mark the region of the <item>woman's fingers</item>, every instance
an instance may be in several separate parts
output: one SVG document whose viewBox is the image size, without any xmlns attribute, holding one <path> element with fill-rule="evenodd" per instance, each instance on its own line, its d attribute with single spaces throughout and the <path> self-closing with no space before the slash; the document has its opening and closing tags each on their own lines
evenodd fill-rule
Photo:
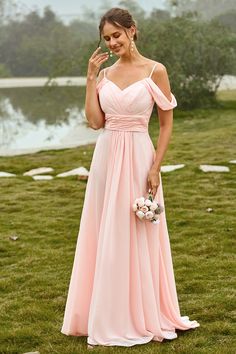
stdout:
<svg viewBox="0 0 236 354">
<path fill-rule="evenodd" d="M 100 64 L 107 60 L 109 58 L 108 55 L 107 56 L 99 58 L 96 62 L 98 64 Z"/>
<path fill-rule="evenodd" d="M 93 61 L 95 62 L 93 62 L 96 67 L 100 67 L 102 64 L 103 63 L 108 60 L 109 56 L 107 55 L 100 57 L 95 60 Z"/>
<path fill-rule="evenodd" d="M 153 197 L 154 198 L 157 192 L 157 191 L 159 184 L 153 183 L 155 182 L 151 183 L 153 182 L 149 179 L 148 180 L 148 184 L 149 188 L 151 191 L 151 193 Z"/>
<path fill-rule="evenodd" d="M 108 55 L 108 52 L 99 53 L 97 49 L 92 55 L 90 58 L 90 60 L 95 60 L 101 57 Z"/>
<path fill-rule="evenodd" d="M 108 56 L 103 56 L 105 57 L 102 57 L 96 60 L 90 62 L 93 66 L 93 67 L 97 68 L 101 68 L 100 67 L 102 64 L 103 63 L 108 60 Z"/>
<path fill-rule="evenodd" d="M 96 57 L 93 57 L 95 58 L 89 60 L 90 62 L 91 63 L 95 65 L 96 66 L 100 64 L 100 62 L 104 60 L 104 59 L 108 59 L 108 54 L 103 53 L 103 54 Z"/>
<path fill-rule="evenodd" d="M 155 196 L 157 192 L 157 187 L 154 187 L 152 190 L 153 197 L 155 197 Z"/>
<path fill-rule="evenodd" d="M 98 54 L 101 49 L 101 47 L 98 47 L 93 53 L 91 56 L 91 60 L 92 59 Z"/>
<path fill-rule="evenodd" d="M 102 55 L 98 56 L 92 60 L 95 62 L 97 62 L 101 60 L 105 57 L 105 58 L 108 57 L 108 53 L 103 53 Z"/>
<path fill-rule="evenodd" d="M 89 59 L 88 66 L 88 71 L 87 75 L 91 77 L 95 77 L 97 75 L 101 65 L 109 58 L 108 53 L 109 52 L 106 52 L 100 53 L 101 49 L 101 47 L 98 47 L 93 53 Z"/>
<path fill-rule="evenodd" d="M 93 57 L 95 58 L 90 58 L 89 61 L 89 65 L 88 70 L 90 73 L 94 73 L 97 74 L 97 71 L 104 62 L 109 58 L 108 53 L 103 53 L 98 56 Z"/>
</svg>

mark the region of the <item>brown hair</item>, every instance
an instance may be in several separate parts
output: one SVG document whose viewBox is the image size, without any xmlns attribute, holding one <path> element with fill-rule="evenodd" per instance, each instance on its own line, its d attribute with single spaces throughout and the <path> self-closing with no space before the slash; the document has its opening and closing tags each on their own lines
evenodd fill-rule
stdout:
<svg viewBox="0 0 236 354">
<path fill-rule="evenodd" d="M 98 45 L 99 46 L 101 42 L 101 34 L 105 24 L 107 22 L 113 25 L 118 27 L 122 27 L 125 31 L 127 36 L 128 36 L 126 29 L 132 28 L 130 27 L 133 26 L 137 27 L 136 22 L 131 15 L 128 10 L 119 8 L 112 8 L 106 12 L 101 18 L 99 26 L 99 30 L 100 38 Z M 137 39 L 137 30 L 133 37 L 136 42 Z"/>
</svg>

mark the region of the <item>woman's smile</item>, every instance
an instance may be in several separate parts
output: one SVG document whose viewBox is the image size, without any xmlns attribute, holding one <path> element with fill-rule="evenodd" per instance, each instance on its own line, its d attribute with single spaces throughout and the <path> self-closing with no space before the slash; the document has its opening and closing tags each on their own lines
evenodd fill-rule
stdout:
<svg viewBox="0 0 236 354">
<path fill-rule="evenodd" d="M 116 47 L 110 50 L 113 50 L 115 52 L 119 51 L 121 47 L 121 45 L 117 47 Z"/>
</svg>

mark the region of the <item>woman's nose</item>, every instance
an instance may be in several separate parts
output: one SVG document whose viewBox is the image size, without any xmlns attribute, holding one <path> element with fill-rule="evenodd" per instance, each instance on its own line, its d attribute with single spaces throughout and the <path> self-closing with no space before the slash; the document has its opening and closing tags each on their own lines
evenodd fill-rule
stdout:
<svg viewBox="0 0 236 354">
<path fill-rule="evenodd" d="M 110 41 L 110 46 L 114 46 L 116 43 L 116 39 L 115 38 L 111 38 Z"/>
</svg>

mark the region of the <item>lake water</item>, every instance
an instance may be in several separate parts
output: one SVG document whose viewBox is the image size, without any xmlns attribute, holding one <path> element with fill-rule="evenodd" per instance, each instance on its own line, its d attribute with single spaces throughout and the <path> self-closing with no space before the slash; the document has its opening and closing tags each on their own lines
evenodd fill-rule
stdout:
<svg viewBox="0 0 236 354">
<path fill-rule="evenodd" d="M 74 78 L 59 78 L 52 83 L 52 86 L 45 86 L 46 78 L 22 78 L 0 79 L 0 156 L 15 155 L 49 149 L 58 149 L 68 147 L 72 147 L 96 142 L 100 130 L 96 131 L 88 127 L 84 112 L 85 88 L 86 78 L 76 77 Z M 224 77 L 218 90 L 236 89 L 236 76 L 225 76 Z"/>
<path fill-rule="evenodd" d="M 101 130 L 96 131 L 88 127 L 84 112 L 85 87 L 46 87 L 22 88 L 8 88 L 0 89 L 0 156 L 15 155 L 47 149 L 56 149 L 77 146 L 95 142 Z"/>
</svg>

